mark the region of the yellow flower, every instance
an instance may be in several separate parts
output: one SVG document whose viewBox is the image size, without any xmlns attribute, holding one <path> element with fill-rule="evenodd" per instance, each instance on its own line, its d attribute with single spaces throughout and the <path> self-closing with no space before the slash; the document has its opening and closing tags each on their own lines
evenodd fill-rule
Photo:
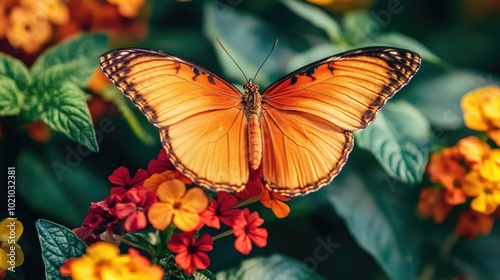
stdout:
<svg viewBox="0 0 500 280">
<path fill-rule="evenodd" d="M 500 182 L 500 149 L 493 149 L 483 161 L 479 168 L 479 172 L 482 177 L 489 181 L 496 182 Z"/>
<path fill-rule="evenodd" d="M 474 198 L 471 202 L 471 208 L 476 211 L 485 214 L 490 214 L 494 212 L 500 203 L 500 187 L 499 183 L 495 183 L 488 180 L 482 177 L 478 171 L 474 171 L 466 175 L 465 181 L 462 187 L 466 195 Z"/>
<path fill-rule="evenodd" d="M 40 49 L 52 35 L 52 27 L 46 18 L 42 17 L 38 14 L 34 14 L 31 8 L 24 6 L 15 6 L 10 13 L 10 27 L 8 28 L 6 36 L 11 45 L 15 48 L 20 48 L 29 53 L 34 53 L 40 50 Z"/>
<path fill-rule="evenodd" d="M 17 243 L 24 229 L 22 224 L 19 220 L 4 219 L 0 224 L 0 271 L 5 271 L 9 268 L 13 267 L 17 267 L 23 264 L 24 260 L 24 255 L 21 248 Z"/>
<path fill-rule="evenodd" d="M 155 229 L 162 230 L 168 227 L 172 222 L 178 228 L 183 231 L 192 231 L 197 227 L 200 221 L 199 213 L 203 212 L 208 206 L 208 199 L 202 189 L 195 187 L 186 191 L 186 186 L 180 179 L 173 179 L 160 184 L 157 190 L 157 194 L 160 201 L 153 204 L 148 211 L 148 219 Z"/>
<path fill-rule="evenodd" d="M 171 170 L 167 170 L 167 171 L 160 173 L 155 173 L 150 177 L 144 181 L 143 186 L 147 189 L 153 191 L 157 191 L 158 188 L 161 183 L 174 179 L 178 179 L 180 180 L 185 184 L 192 184 L 192 181 L 177 170 L 173 171 Z"/>
<path fill-rule="evenodd" d="M 49 21 L 55 24 L 60 25 L 67 23 L 69 20 L 69 16 L 70 16 L 68 7 L 61 2 L 63 1 L 57 0 L 21 0 L 21 4 L 31 8 L 34 14 L 45 18 Z"/>
<path fill-rule="evenodd" d="M 461 105 L 464 115 L 464 119 L 466 126 L 473 130 L 486 131 L 489 137 L 498 145 L 500 145 L 500 87 L 494 86 L 486 86 L 474 90 L 468 93 L 462 98 Z"/>
<path fill-rule="evenodd" d="M 477 170 L 480 166 L 485 158 L 487 157 L 491 150 L 490 146 L 487 143 L 483 142 L 474 136 L 470 136 L 460 140 L 457 144 L 458 149 L 460 154 L 463 156 L 464 160 L 468 167 L 472 170 Z"/>
<path fill-rule="evenodd" d="M 146 0 L 108 0 L 109 4 L 113 4 L 118 6 L 118 10 L 121 15 L 125 17 L 132 18 L 136 16 L 143 5 L 145 1 Z"/>
<path fill-rule="evenodd" d="M 97 242 L 86 249 L 86 254 L 78 258 L 68 259 L 60 269 L 61 275 L 66 276 L 71 276 L 73 280 L 106 280 L 111 279 L 134 280 L 158 280 L 162 279 L 164 273 L 159 266 L 151 265 L 149 261 L 143 257 L 134 249 L 129 249 L 129 254 L 120 254 L 118 247 L 112 244 L 104 242 Z"/>
</svg>

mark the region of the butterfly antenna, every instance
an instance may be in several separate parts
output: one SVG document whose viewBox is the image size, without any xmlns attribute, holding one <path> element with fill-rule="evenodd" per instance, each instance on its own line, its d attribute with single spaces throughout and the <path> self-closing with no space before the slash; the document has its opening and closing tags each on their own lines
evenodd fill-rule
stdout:
<svg viewBox="0 0 500 280">
<path fill-rule="evenodd" d="M 216 38 L 216 39 L 220 45 L 226 53 L 231 59 L 235 64 L 241 72 L 245 78 L 246 81 L 248 81 L 248 79 L 244 72 L 243 71 L 233 58 L 226 49 L 217 37 Z"/>
<path fill-rule="evenodd" d="M 258 69 L 255 75 L 253 80 L 255 81 L 257 75 L 267 60 L 270 56 L 271 54 L 274 50 L 277 45 L 278 41 L 278 40 L 277 38 L 272 47 L 272 48 L 267 56 Z"/>
</svg>

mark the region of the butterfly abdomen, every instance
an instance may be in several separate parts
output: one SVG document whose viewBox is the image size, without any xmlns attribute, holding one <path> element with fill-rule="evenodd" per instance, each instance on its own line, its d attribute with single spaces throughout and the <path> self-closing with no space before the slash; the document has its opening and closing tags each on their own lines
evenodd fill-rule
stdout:
<svg viewBox="0 0 500 280">
<path fill-rule="evenodd" d="M 262 158 L 262 142 L 259 116 L 255 113 L 250 115 L 248 124 L 249 152 L 249 163 L 252 170 L 256 170 L 259 166 Z"/>
</svg>

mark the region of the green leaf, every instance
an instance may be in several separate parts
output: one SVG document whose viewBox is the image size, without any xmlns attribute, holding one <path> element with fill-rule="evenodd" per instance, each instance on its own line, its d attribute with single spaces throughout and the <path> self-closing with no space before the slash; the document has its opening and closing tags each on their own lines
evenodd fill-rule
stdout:
<svg viewBox="0 0 500 280">
<path fill-rule="evenodd" d="M 461 240 L 452 251 L 452 255 L 451 258 L 458 268 L 465 273 L 467 279 L 477 279 L 481 280 L 496 279 L 500 279 L 500 266 L 497 265 L 500 263 L 500 256 L 498 253 L 500 250 L 500 231 L 498 228 L 494 228 L 490 234 L 486 236 L 479 236 L 472 240 Z"/>
<path fill-rule="evenodd" d="M 249 78 L 253 77 L 270 51 L 278 36 L 263 20 L 258 18 L 252 14 L 246 13 L 233 7 L 225 5 L 220 1 L 206 1 L 204 8 L 204 34 L 212 43 L 217 54 L 226 78 L 243 83 L 247 82 L 246 81 L 240 71 L 231 59 L 216 41 L 215 38 L 219 39 L 230 54 Z M 280 41 L 277 45 L 273 53 L 262 67 L 257 78 L 258 84 L 262 86 L 266 86 L 283 76 L 287 61 L 293 55 L 294 51 L 284 42 Z M 251 41 L 247 38 L 253 38 Z"/>
<path fill-rule="evenodd" d="M 5 54 L 0 53 L 0 78 L 8 78 L 12 80 L 16 83 L 16 86 L 19 91 L 23 91 L 31 82 L 31 77 L 29 72 L 23 62 L 17 59 L 12 57 Z"/>
<path fill-rule="evenodd" d="M 53 66 L 51 69 L 36 77 L 34 84 L 37 87 L 32 89 L 41 99 L 38 104 L 39 106 L 36 110 L 42 109 L 38 116 L 52 129 L 63 133 L 69 138 L 85 146 L 94 152 L 98 151 L 98 146 L 89 110 L 86 101 L 84 92 L 74 84 L 69 82 L 53 83 L 52 77 L 59 75 L 64 71 L 64 67 Z"/>
<path fill-rule="evenodd" d="M 82 149 L 75 144 L 62 147 L 56 146 L 53 139 L 43 146 L 44 160 L 29 149 L 22 150 L 17 159 L 16 163 L 19 173 L 24 175 L 18 177 L 18 194 L 32 210 L 38 213 L 51 216 L 68 225 L 76 226 L 80 225 L 87 212 L 88 207 L 92 201 L 99 201 L 109 195 L 109 188 L 108 184 L 83 165 L 90 151 Z M 55 147 L 47 148 L 48 144 Z M 54 153 L 65 153 L 60 155 Z"/>
<path fill-rule="evenodd" d="M 0 54 L 0 115 L 4 116 L 9 115 L 17 115 L 21 110 L 24 100 L 23 90 L 31 83 L 31 77 L 25 65 L 20 61 L 4 54 Z"/>
<path fill-rule="evenodd" d="M 375 39 L 376 37 L 380 35 L 381 27 L 379 23 L 373 18 L 370 15 L 367 11 L 360 11 L 362 10 L 350 12 L 345 14 L 343 19 L 344 35 L 344 40 L 350 44 L 352 48 L 356 48 L 364 46 Z"/>
<path fill-rule="evenodd" d="M 217 280 L 216 276 L 211 272 L 208 270 L 201 270 L 199 271 L 195 271 L 195 273 L 193 275 L 195 280 Z"/>
<path fill-rule="evenodd" d="M 390 176 L 410 184 L 414 184 L 420 182 L 428 160 L 428 155 L 430 148 L 431 136 L 430 125 L 427 119 L 413 106 L 406 102 L 399 101 L 388 103 L 383 110 L 379 112 L 374 122 L 365 129 L 355 133 L 356 143 L 362 148 L 369 150 L 381 164 L 384 169 Z"/>
<path fill-rule="evenodd" d="M 282 3 L 299 16 L 307 20 L 317 27 L 325 31 L 329 38 L 332 43 L 340 43 L 341 39 L 341 33 L 340 28 L 336 21 L 328 14 L 319 8 L 313 5 L 304 2 L 300 2 L 295 0 L 281 0 Z"/>
<path fill-rule="evenodd" d="M 42 219 L 35 222 L 42 251 L 42 257 L 45 267 L 45 276 L 47 280 L 63 279 L 67 279 L 66 277 L 62 277 L 59 272 L 59 269 L 68 258 L 78 257 L 84 254 L 86 249 L 86 245 L 69 229 L 55 223 Z"/>
<path fill-rule="evenodd" d="M 246 260 L 241 263 L 239 267 L 216 273 L 216 278 L 220 280 L 229 279 L 238 279 L 242 280 L 249 279 L 269 280 L 276 279 L 293 279 L 295 280 L 306 279 L 310 280 L 315 279 L 325 279 L 313 271 L 303 263 L 286 256 L 278 254 L 274 254 L 268 257 L 257 257 Z"/>
<path fill-rule="evenodd" d="M 64 77 L 65 81 L 70 81 L 79 87 L 83 88 L 87 85 L 90 78 L 98 66 L 98 57 L 107 50 L 107 36 L 102 34 L 81 34 L 63 42 L 45 51 L 35 62 L 31 69 L 33 76 L 39 75 L 55 66 L 65 67 L 68 72 Z"/>
<path fill-rule="evenodd" d="M 4 77 L 0 76 L 0 116 L 16 115 L 20 113 L 22 106 L 24 97 L 22 92 L 18 88 L 14 80 Z"/>
<path fill-rule="evenodd" d="M 334 186 L 327 188 L 327 196 L 338 214 L 344 221 L 347 227 L 359 246 L 371 255 L 392 280 L 407 280 L 416 279 L 418 270 L 417 239 L 417 232 L 410 226 L 416 223 L 413 213 L 409 213 L 398 198 L 383 185 L 387 183 L 385 179 L 371 180 L 369 186 L 360 178 L 367 175 L 348 172 L 343 171 L 333 183 Z"/>
<path fill-rule="evenodd" d="M 422 59 L 440 66 L 445 67 L 447 66 L 447 63 L 440 58 L 431 51 L 421 43 L 414 39 L 403 34 L 398 33 L 394 32 L 395 33 L 390 33 L 382 34 L 375 39 L 371 44 L 374 45 L 385 45 L 397 47 L 407 49 L 415 52 L 419 54 L 422 58 Z"/>
</svg>

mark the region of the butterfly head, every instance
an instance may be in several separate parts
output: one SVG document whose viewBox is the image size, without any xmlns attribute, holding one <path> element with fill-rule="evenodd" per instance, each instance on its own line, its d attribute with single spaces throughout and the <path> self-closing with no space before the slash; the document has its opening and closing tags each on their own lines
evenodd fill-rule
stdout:
<svg viewBox="0 0 500 280">
<path fill-rule="evenodd" d="M 258 85 L 254 83 L 252 79 L 250 79 L 245 83 L 243 87 L 245 92 L 243 96 L 244 102 L 246 105 L 246 109 L 253 113 L 260 109 L 261 103 L 261 97 L 259 91 L 259 87 Z"/>
</svg>

